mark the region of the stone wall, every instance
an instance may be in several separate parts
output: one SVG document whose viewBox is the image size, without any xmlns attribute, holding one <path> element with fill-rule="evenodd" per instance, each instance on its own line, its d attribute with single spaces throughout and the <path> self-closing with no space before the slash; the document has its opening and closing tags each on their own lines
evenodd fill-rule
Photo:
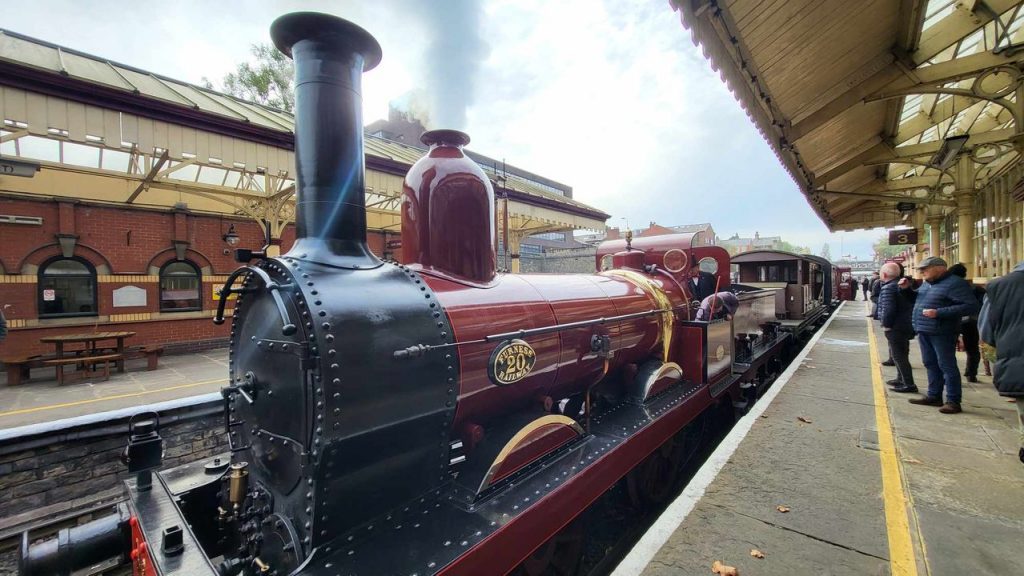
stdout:
<svg viewBox="0 0 1024 576">
<path fill-rule="evenodd" d="M 542 254 L 522 254 L 520 264 L 521 273 L 595 273 L 595 266 L 596 248 L 584 248 L 582 249 L 550 250 Z"/>
<path fill-rule="evenodd" d="M 118 489 L 128 474 L 120 458 L 128 440 L 127 417 L 35 434 L 30 433 L 0 440 L 0 527 L 4 526 L 11 518 L 30 510 L 44 514 L 47 508 L 59 508 L 63 502 L 104 494 Z M 176 409 L 167 413 L 161 413 L 161 435 L 164 441 L 164 469 L 210 457 L 228 450 L 223 428 L 222 402 L 214 401 Z"/>
</svg>

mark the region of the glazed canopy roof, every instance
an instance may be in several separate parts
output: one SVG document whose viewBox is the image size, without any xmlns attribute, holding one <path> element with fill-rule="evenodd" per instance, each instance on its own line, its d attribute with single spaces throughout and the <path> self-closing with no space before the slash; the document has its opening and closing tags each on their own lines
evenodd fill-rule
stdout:
<svg viewBox="0 0 1024 576">
<path fill-rule="evenodd" d="M 976 177 L 978 187 L 1020 159 L 1010 143 L 1020 130 L 1011 110 L 1016 102 L 1024 32 L 1024 11 L 1019 0 L 720 0 L 716 1 L 671 0 L 693 38 L 719 72 L 821 219 L 834 231 L 894 225 L 896 202 L 952 206 L 953 175 L 926 166 L 948 136 L 969 135 L 967 146 L 977 161 L 985 164 Z"/>
</svg>

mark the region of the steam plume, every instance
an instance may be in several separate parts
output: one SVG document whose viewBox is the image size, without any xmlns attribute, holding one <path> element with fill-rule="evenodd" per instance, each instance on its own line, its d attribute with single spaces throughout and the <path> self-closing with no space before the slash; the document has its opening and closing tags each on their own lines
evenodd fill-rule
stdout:
<svg viewBox="0 0 1024 576">
<path fill-rule="evenodd" d="M 467 110 L 473 103 L 479 70 L 489 51 L 489 47 L 481 35 L 483 14 L 480 0 L 446 0 L 441 2 L 416 2 L 412 4 L 423 20 L 428 46 L 424 59 L 424 88 L 427 95 L 429 119 L 422 119 L 430 129 L 445 128 L 465 130 Z"/>
</svg>

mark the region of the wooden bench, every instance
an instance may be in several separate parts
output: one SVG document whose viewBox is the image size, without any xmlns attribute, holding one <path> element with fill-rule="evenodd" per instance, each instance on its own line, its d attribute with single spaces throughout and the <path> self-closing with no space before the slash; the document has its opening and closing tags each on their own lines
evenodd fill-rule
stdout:
<svg viewBox="0 0 1024 576">
<path fill-rule="evenodd" d="M 134 346 L 126 349 L 124 353 L 127 358 L 140 358 L 145 356 L 147 360 L 147 371 L 155 371 L 158 367 L 158 360 L 164 351 L 163 346 L 157 345 L 146 345 L 142 346 Z"/>
<path fill-rule="evenodd" d="M 110 370 L 110 363 L 120 361 L 124 359 L 124 354 L 107 354 L 98 356 L 75 356 L 58 359 L 47 360 L 43 363 L 48 366 L 55 366 L 58 385 L 63 385 L 65 375 L 64 370 L 64 366 L 70 364 L 76 365 L 81 364 L 84 368 L 80 373 L 82 378 L 86 378 L 100 373 L 89 368 L 90 367 L 100 363 L 103 367 L 102 373 L 105 380 L 109 380 Z"/>
<path fill-rule="evenodd" d="M 7 371 L 7 385 L 12 386 L 19 385 L 24 382 L 29 380 L 30 374 L 30 368 L 42 366 L 42 357 L 38 355 L 29 356 L 13 357 L 0 359 L 6 367 Z"/>
<path fill-rule="evenodd" d="M 148 345 L 141 348 L 141 353 L 146 355 L 147 361 L 147 371 L 155 371 L 158 367 L 158 359 L 164 350 L 162 346 L 156 345 Z"/>
</svg>

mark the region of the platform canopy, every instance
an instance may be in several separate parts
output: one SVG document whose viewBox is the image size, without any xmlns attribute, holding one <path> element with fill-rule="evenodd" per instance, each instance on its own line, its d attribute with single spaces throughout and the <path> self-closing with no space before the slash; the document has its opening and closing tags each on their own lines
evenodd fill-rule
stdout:
<svg viewBox="0 0 1024 576">
<path fill-rule="evenodd" d="M 824 223 L 833 231 L 895 226 L 912 214 L 919 218 L 941 214 L 956 206 L 958 193 L 977 190 L 1018 163 L 1022 143 L 1021 64 L 1024 60 L 1024 11 L 1019 0 L 671 0 L 693 38 L 723 78 Z"/>
</svg>

